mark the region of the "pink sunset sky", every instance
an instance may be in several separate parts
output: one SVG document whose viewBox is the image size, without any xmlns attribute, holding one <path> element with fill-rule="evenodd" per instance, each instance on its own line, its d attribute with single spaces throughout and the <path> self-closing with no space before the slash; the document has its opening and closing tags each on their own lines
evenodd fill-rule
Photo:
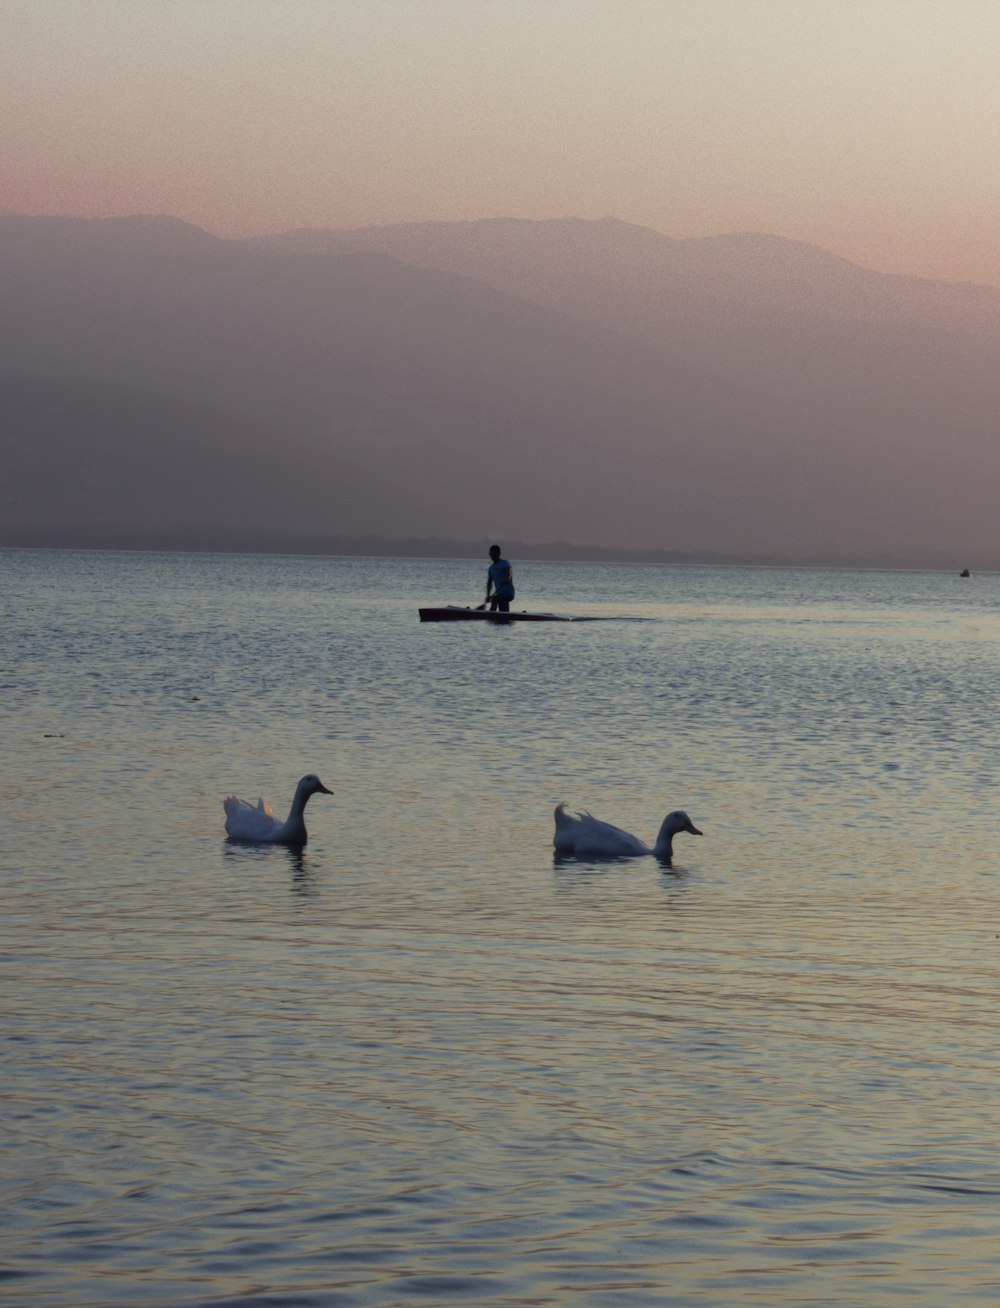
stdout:
<svg viewBox="0 0 1000 1308">
<path fill-rule="evenodd" d="M 416 220 L 614 216 L 680 238 L 754 229 L 810 242 L 879 270 L 1000 284 L 1000 10 L 996 0 L 0 0 L 0 98 L 3 126 L 0 207 L 19 212 L 94 215 L 169 213 L 221 235 L 246 235 L 303 226 L 363 226 Z"/>
</svg>

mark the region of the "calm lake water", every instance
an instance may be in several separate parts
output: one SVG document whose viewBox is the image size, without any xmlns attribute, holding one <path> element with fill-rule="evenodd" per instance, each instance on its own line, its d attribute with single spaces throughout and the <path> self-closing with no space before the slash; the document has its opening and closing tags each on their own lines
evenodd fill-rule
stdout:
<svg viewBox="0 0 1000 1308">
<path fill-rule="evenodd" d="M 519 564 L 517 606 L 617 619 L 576 625 L 419 625 L 418 603 L 478 603 L 487 563 L 10 551 L 0 554 L 3 841 L 0 845 L 4 1165 L 0 1179 L 0 1276 L 9 1305 L 655 1305 L 1000 1303 L 1000 730 L 1000 577 L 985 575 Z M 652 839 L 666 810 L 683 806 L 705 836 L 677 838 L 672 870 L 647 859 L 600 864 L 553 861 L 552 808 L 561 799 Z M 298 776 L 315 769 L 336 795 L 311 800 L 304 853 L 226 843 L 221 800 L 230 791 L 286 808 Z"/>
</svg>

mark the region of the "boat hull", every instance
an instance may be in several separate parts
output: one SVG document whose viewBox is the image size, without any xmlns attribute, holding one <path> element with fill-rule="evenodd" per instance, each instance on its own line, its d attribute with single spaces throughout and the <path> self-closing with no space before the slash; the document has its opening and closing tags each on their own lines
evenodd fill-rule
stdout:
<svg viewBox="0 0 1000 1308">
<path fill-rule="evenodd" d="M 451 606 L 423 607 L 418 609 L 421 622 L 484 621 L 496 623 L 506 623 L 519 621 L 542 622 L 566 622 L 574 619 L 549 613 L 533 613 L 521 611 L 495 612 L 467 607 Z"/>
</svg>

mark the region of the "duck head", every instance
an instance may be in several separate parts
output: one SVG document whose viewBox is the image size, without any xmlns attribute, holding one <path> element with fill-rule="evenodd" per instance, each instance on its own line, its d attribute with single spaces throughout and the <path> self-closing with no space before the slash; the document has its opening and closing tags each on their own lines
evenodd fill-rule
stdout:
<svg viewBox="0 0 1000 1308">
<path fill-rule="evenodd" d="M 298 789 L 306 796 L 318 793 L 334 794 L 334 792 L 326 787 L 316 774 L 308 774 L 302 778 L 298 784 Z"/>
<path fill-rule="evenodd" d="M 699 836 L 703 834 L 691 821 L 687 814 L 679 809 L 667 814 L 661 825 L 653 852 L 662 862 L 669 865 L 672 857 L 672 842 L 674 835 L 683 832 Z"/>
<path fill-rule="evenodd" d="M 702 831 L 695 826 L 684 811 L 676 810 L 668 814 L 664 821 L 664 828 L 669 831 L 671 835 L 683 832 L 698 836 L 703 835 Z"/>
</svg>

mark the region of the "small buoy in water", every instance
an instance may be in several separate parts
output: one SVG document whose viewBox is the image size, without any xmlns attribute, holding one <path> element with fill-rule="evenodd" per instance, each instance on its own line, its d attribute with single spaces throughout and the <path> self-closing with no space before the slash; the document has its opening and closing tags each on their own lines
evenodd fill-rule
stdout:
<svg viewBox="0 0 1000 1308">
<path fill-rule="evenodd" d="M 972 575 L 968 568 L 962 570 L 959 574 L 961 578 L 971 578 Z"/>
</svg>

